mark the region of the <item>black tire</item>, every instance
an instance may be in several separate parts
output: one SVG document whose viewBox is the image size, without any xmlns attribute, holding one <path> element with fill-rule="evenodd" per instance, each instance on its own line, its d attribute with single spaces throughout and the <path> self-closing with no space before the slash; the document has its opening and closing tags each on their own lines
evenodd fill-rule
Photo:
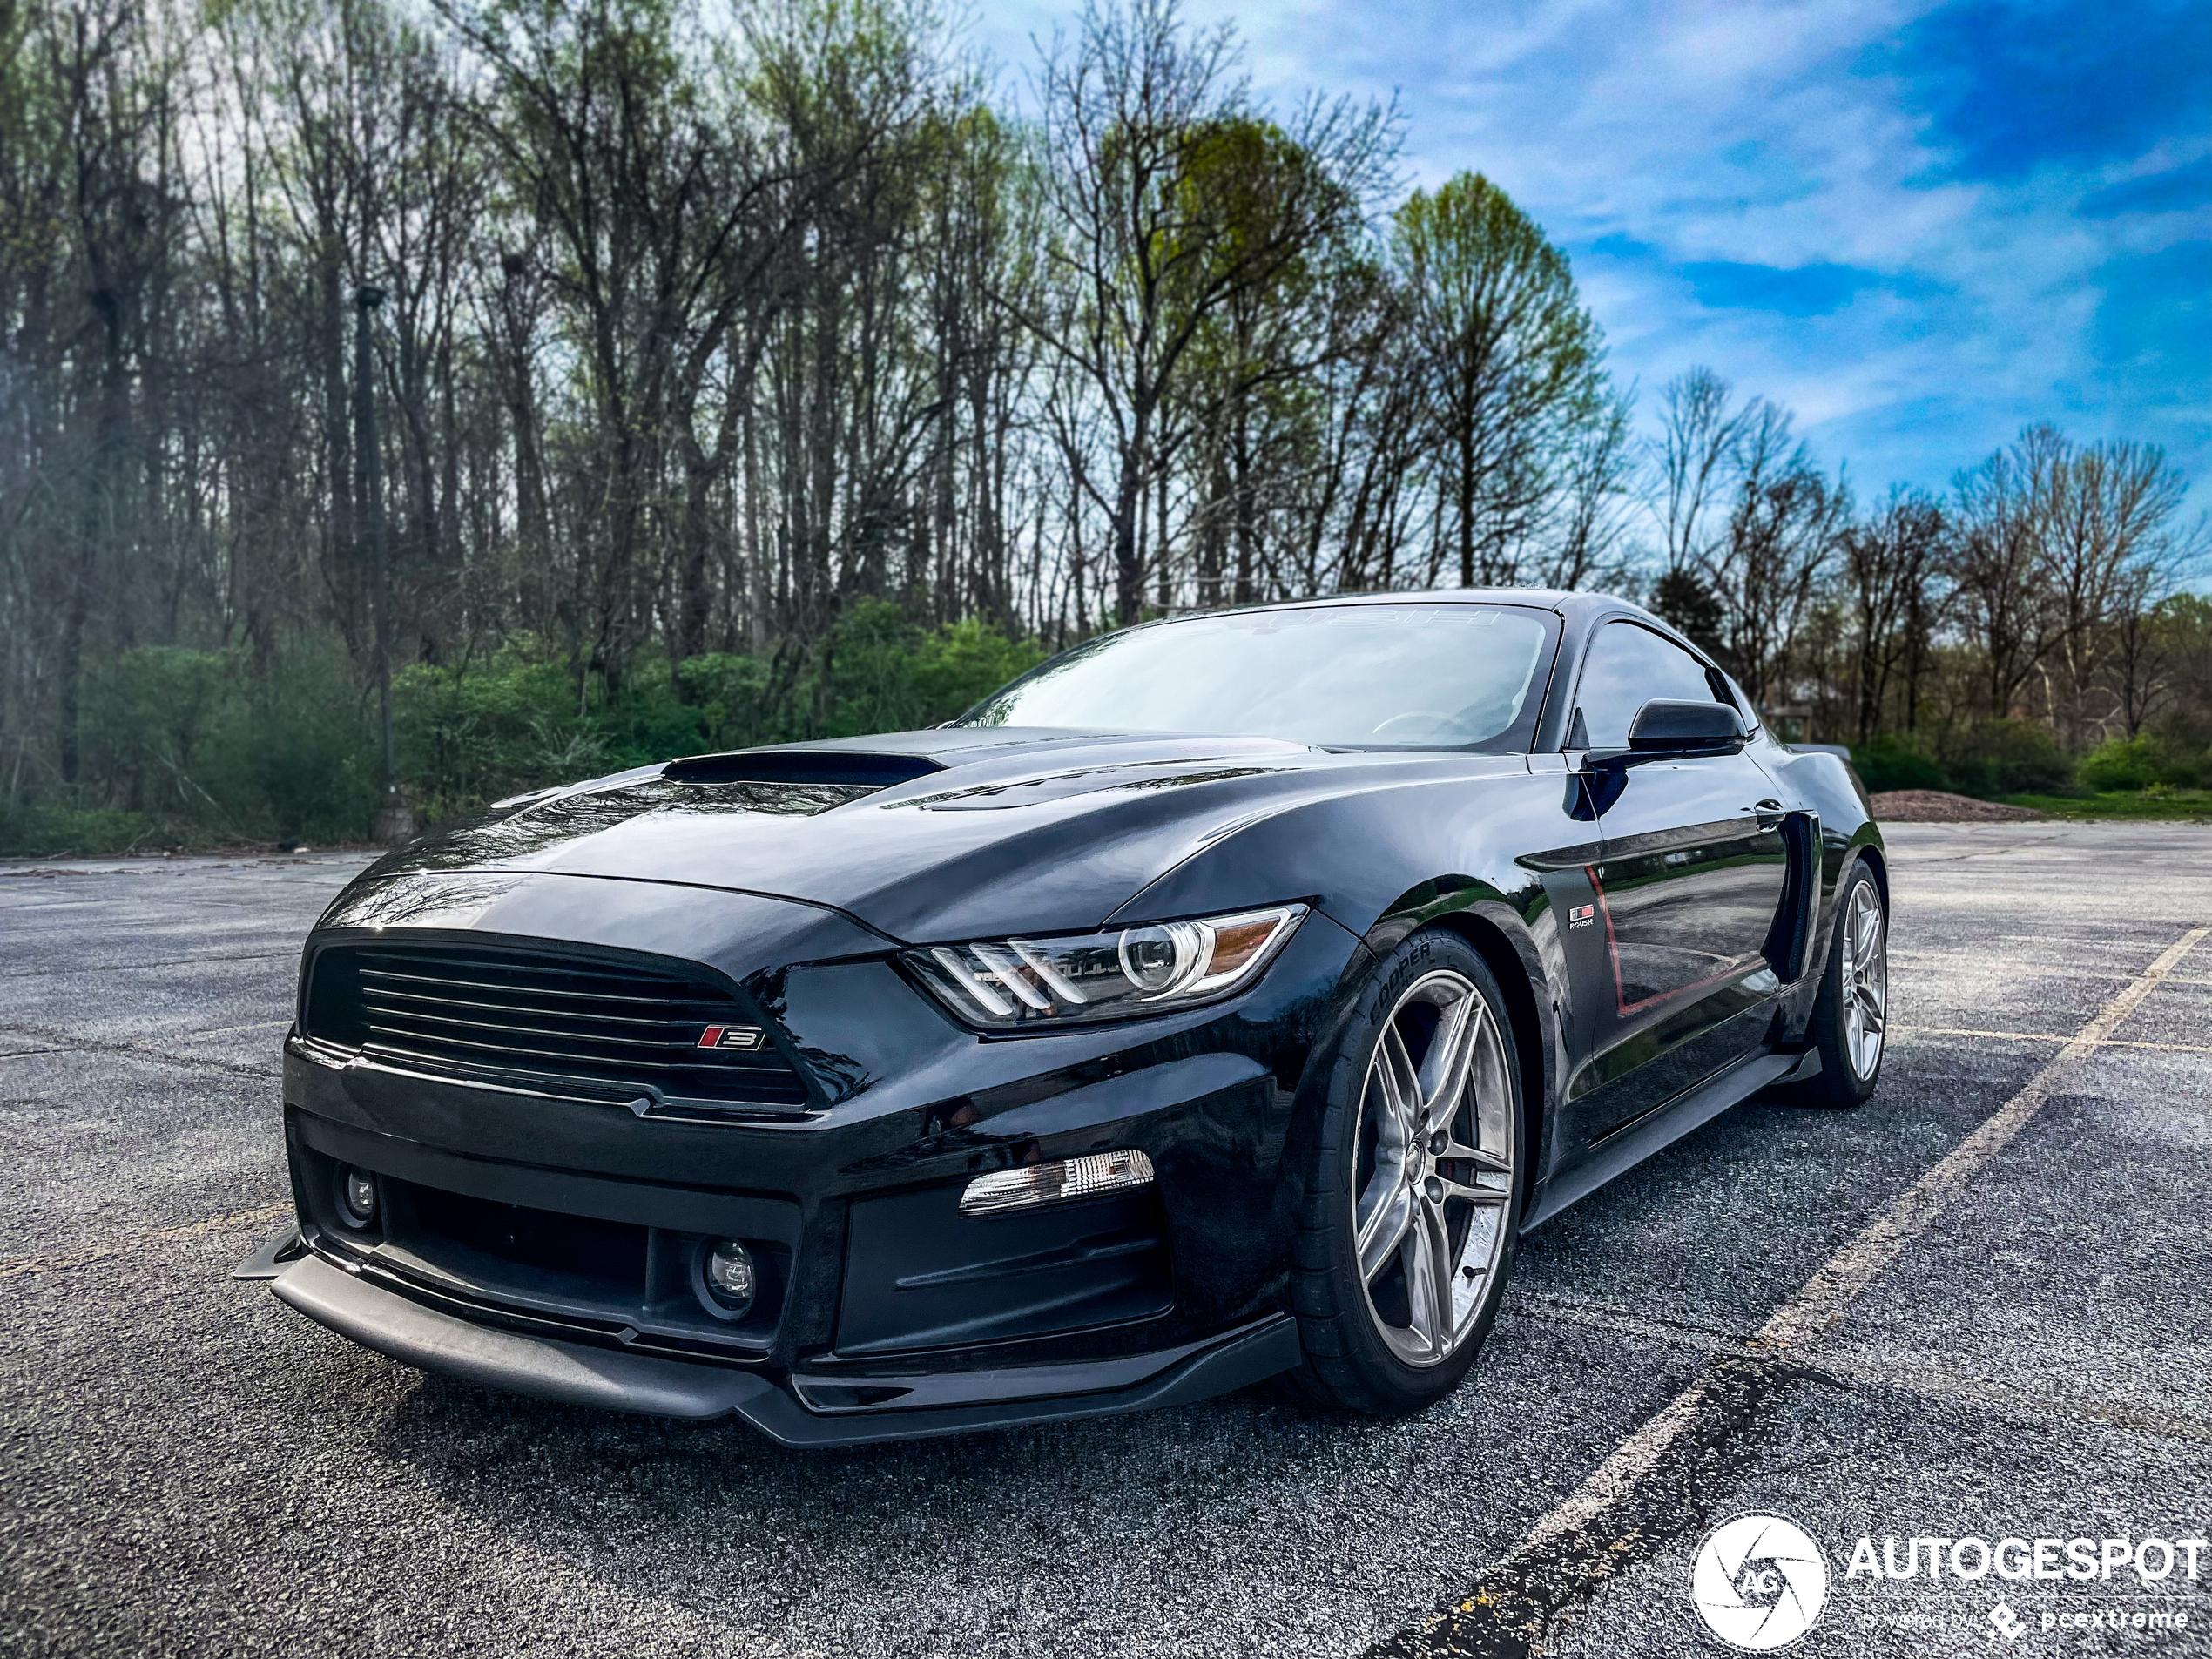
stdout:
<svg viewBox="0 0 2212 1659">
<path fill-rule="evenodd" d="M 1291 1286 L 1305 1359 L 1282 1380 L 1281 1393 L 1311 1406 L 1375 1417 L 1395 1417 L 1423 1410 L 1457 1387 L 1488 1332 L 1513 1264 L 1522 1211 L 1523 1091 L 1507 1003 L 1490 967 L 1464 939 L 1445 928 L 1417 931 L 1371 972 L 1318 1074 L 1311 1117 L 1293 1154 L 1301 1186 Z M 1480 1185 L 1484 1203 L 1452 1196 L 1423 1210 L 1417 1195 L 1430 1189 L 1408 1157 L 1379 1185 L 1372 1123 L 1363 1152 L 1363 1107 L 1386 1025 L 1397 1019 L 1400 1049 L 1419 1071 L 1437 1051 L 1433 1035 L 1420 1059 L 1412 1055 L 1423 996 L 1451 993 L 1460 983 L 1471 988 L 1483 1011 L 1467 1010 L 1468 1049 L 1482 1042 L 1477 1022 L 1487 1016 L 1500 1043 L 1468 1063 L 1466 1090 L 1447 1104 L 1440 1085 L 1434 1097 L 1444 1138 L 1426 1137 L 1427 1167 L 1461 1191 Z M 1417 1334 L 1408 1326 L 1392 1334 L 1383 1310 L 1391 1291 L 1372 1291 L 1359 1270 L 1354 1207 L 1368 1191 L 1396 1190 L 1401 1175 L 1413 1221 L 1374 1279 L 1378 1285 L 1395 1275 L 1410 1309 L 1419 1253 L 1433 1286 L 1440 1263 L 1450 1290 L 1424 1304 L 1443 1318 L 1448 1341 L 1431 1344 L 1442 1356 L 1410 1363 L 1399 1350 Z M 1446 1150 L 1494 1150 L 1502 1085 L 1506 1171 L 1445 1156 Z M 1443 1032 L 1460 1005 L 1455 1001 L 1436 1014 L 1433 1033 Z M 1493 1264 L 1478 1277 L 1464 1263 L 1487 1252 Z M 1409 1118 L 1386 1112 L 1375 1120 L 1402 1129 Z M 1433 1214 L 1442 1232 L 1424 1232 L 1420 1217 Z M 1438 1251 L 1422 1251 L 1419 1238 L 1438 1238 Z M 1459 1312 L 1462 1294 L 1476 1301 Z M 1433 1062 L 1449 1070 L 1448 1055 Z"/>
<path fill-rule="evenodd" d="M 1863 1044 L 1854 1043 L 1847 1016 L 1845 978 L 1852 972 L 1851 942 L 1844 936 L 1850 920 L 1863 904 L 1862 891 L 1869 896 L 1880 921 L 1882 965 L 1882 1010 L 1885 1022 L 1887 913 L 1879 883 L 1863 862 L 1855 862 L 1840 885 L 1832 916 L 1827 955 L 1808 1034 L 1821 1059 L 1818 1075 L 1784 1091 L 1784 1098 L 1793 1104 L 1825 1109 L 1849 1109 L 1863 1104 L 1875 1092 L 1886 1050 L 1885 1040 L 1878 1042 L 1870 1066 L 1863 1064 Z"/>
</svg>

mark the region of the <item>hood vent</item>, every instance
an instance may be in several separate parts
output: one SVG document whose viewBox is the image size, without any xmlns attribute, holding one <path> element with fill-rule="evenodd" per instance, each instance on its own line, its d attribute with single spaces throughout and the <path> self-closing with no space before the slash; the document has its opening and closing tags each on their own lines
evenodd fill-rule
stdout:
<svg viewBox="0 0 2212 1659">
<path fill-rule="evenodd" d="M 690 784 L 758 783 L 887 787 L 945 770 L 939 762 L 920 755 L 806 750 L 758 750 L 685 758 L 668 764 L 662 775 L 666 781 Z"/>
</svg>

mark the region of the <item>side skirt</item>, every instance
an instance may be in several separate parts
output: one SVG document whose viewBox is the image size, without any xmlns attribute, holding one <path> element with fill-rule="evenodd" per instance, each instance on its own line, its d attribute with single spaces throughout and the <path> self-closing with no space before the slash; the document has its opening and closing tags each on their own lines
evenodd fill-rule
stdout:
<svg viewBox="0 0 2212 1659">
<path fill-rule="evenodd" d="M 1602 1143 L 1586 1161 L 1548 1181 L 1521 1230 L 1524 1234 L 1546 1223 L 1588 1194 L 1749 1096 L 1802 1070 L 1804 1055 L 1797 1054 L 1762 1054 L 1747 1058 Z"/>
</svg>

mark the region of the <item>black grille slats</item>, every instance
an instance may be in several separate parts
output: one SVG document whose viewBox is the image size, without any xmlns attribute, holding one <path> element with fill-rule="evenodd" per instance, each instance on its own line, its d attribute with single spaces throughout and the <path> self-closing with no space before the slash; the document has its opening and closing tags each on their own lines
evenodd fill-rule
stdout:
<svg viewBox="0 0 2212 1659">
<path fill-rule="evenodd" d="M 412 1065 L 654 1089 L 670 1097 L 749 1103 L 786 1108 L 806 1104 L 806 1086 L 788 1061 L 763 1035 L 758 1048 L 699 1047 L 702 1034 L 714 1028 L 758 1028 L 727 991 L 705 980 L 621 962 L 489 947 L 332 946 L 318 956 L 308 997 L 307 1028 L 311 1037 Z"/>
</svg>

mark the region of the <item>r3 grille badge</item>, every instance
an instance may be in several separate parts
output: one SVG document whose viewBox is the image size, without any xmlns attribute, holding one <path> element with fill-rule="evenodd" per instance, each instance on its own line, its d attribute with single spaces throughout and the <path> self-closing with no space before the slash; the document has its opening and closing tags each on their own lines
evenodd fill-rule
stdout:
<svg viewBox="0 0 2212 1659">
<path fill-rule="evenodd" d="M 759 1028 L 745 1025 L 732 1026 L 708 1026 L 703 1032 L 697 1043 L 697 1048 L 707 1049 L 756 1050 L 762 1047 L 765 1035 Z"/>
</svg>

